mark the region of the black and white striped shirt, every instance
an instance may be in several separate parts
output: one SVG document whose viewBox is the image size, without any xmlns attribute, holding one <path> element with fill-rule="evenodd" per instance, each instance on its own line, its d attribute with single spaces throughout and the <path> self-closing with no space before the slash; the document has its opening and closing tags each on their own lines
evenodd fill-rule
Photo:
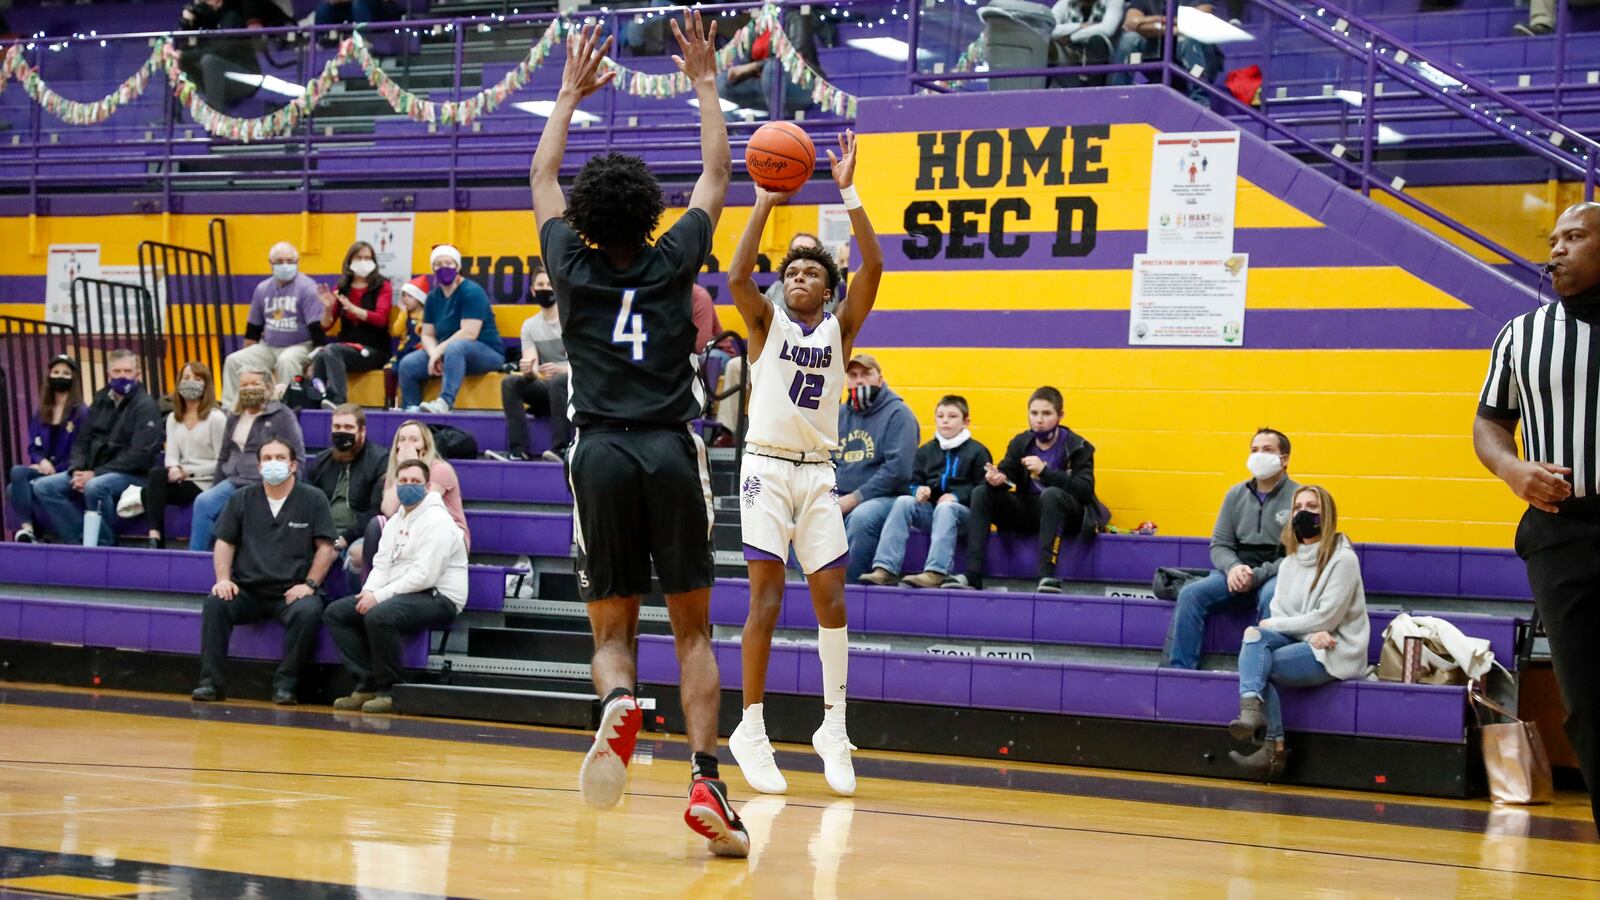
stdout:
<svg viewBox="0 0 1600 900">
<path fill-rule="evenodd" d="M 1480 396 L 1479 415 L 1501 421 L 1521 420 L 1525 456 L 1530 460 L 1568 467 L 1575 497 L 1600 496 L 1600 368 L 1600 329 L 1572 315 L 1559 300 L 1508 322 L 1494 342 L 1488 374 Z"/>
</svg>

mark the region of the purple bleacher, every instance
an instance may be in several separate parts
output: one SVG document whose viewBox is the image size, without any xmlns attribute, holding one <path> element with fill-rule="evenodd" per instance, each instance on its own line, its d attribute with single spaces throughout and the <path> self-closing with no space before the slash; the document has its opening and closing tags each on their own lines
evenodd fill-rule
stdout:
<svg viewBox="0 0 1600 900">
<path fill-rule="evenodd" d="M 395 431 L 407 420 L 416 419 L 432 425 L 451 425 L 469 434 L 476 440 L 480 451 L 506 449 L 505 419 L 500 413 L 458 411 L 442 415 L 368 410 L 366 414 L 369 440 L 387 446 L 392 442 Z M 303 410 L 298 414 L 307 447 L 325 447 L 329 443 L 331 412 L 323 410 Z M 530 441 L 534 447 L 549 446 L 549 424 L 547 419 L 529 416 Z"/>
<path fill-rule="evenodd" d="M 848 619 L 862 632 L 965 640 L 1101 646 L 1154 650 L 1163 648 L 1174 607 L 1172 602 L 1135 598 L 1054 595 L 1014 592 L 922 590 L 902 587 L 849 586 L 846 593 Z M 1498 662 L 1514 670 L 1518 617 L 1465 613 L 1435 614 L 1455 624 L 1466 636 L 1488 640 Z M 1237 654 L 1244 629 L 1253 623 L 1253 614 L 1247 609 L 1223 609 L 1210 616 L 1203 646 L 1204 652 Z M 718 579 L 712 593 L 711 620 L 716 625 L 739 626 L 745 621 L 748 604 L 748 582 L 740 579 Z M 796 581 L 786 586 L 781 624 L 788 628 L 814 629 L 816 622 L 807 587 Z M 1370 611 L 1369 661 L 1377 662 L 1382 646 L 1382 633 L 1398 612 L 1380 609 Z"/>
<path fill-rule="evenodd" d="M 527 513 L 514 511 L 467 509 L 466 516 L 471 533 L 473 552 L 525 555 L 532 557 L 567 557 L 571 555 L 573 533 L 571 515 L 554 513 Z"/>
<path fill-rule="evenodd" d="M 210 591 L 215 581 L 210 553 L 102 547 L 90 548 L 71 545 L 0 543 L 0 571 L 12 582 L 93 590 L 135 590 L 196 595 L 196 603 Z M 501 565 L 469 565 L 467 609 L 478 611 L 500 611 L 503 607 L 505 577 L 509 569 Z M 328 578 L 331 584 L 343 571 L 337 568 Z"/>
<path fill-rule="evenodd" d="M 1521 562 L 1511 550 L 1371 544 L 1355 544 L 1366 589 L 1371 593 L 1432 597 L 1529 600 L 1532 594 Z M 1157 567 L 1209 568 L 1209 542 L 1207 538 L 1128 535 L 1099 535 L 1092 543 L 1071 542 L 1063 545 L 1056 574 L 1066 580 L 1149 584 Z M 997 532 L 991 535 L 985 577 L 1033 580 L 1037 577 L 1037 545 L 1034 537 Z M 927 533 L 914 530 L 908 540 L 903 570 L 917 573 L 925 562 L 928 543 Z M 957 543 L 964 548 L 964 536 Z"/>
<path fill-rule="evenodd" d="M 853 699 L 1145 720 L 1222 727 L 1238 713 L 1238 682 L 1235 674 L 1080 663 L 1025 661 L 853 650 L 850 655 Z M 1285 719 L 1293 730 L 1462 744 L 1466 737 L 1467 714 L 1464 688 L 1365 682 L 1338 682 L 1285 695 Z M 779 644 L 772 648 L 768 684 L 769 692 L 818 696 L 821 692 L 820 667 L 813 647 Z M 677 685 L 679 676 L 671 636 L 639 635 L 638 679 L 641 684 Z M 717 641 L 714 645 L 723 689 L 740 688 L 742 663 L 737 642 Z"/>
<path fill-rule="evenodd" d="M 452 463 L 457 473 L 463 497 L 468 500 L 533 503 L 542 504 L 572 504 L 572 498 L 561 463 L 543 462 L 516 462 L 510 463 L 487 460 L 457 460 Z"/>
</svg>

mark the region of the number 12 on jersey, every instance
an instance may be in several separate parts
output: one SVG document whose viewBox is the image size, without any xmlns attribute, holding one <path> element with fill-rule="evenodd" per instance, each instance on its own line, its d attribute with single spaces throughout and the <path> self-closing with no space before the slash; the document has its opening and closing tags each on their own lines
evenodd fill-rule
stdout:
<svg viewBox="0 0 1600 900">
<path fill-rule="evenodd" d="M 631 343 L 631 359 L 636 362 L 643 360 L 647 335 L 642 326 L 642 315 L 631 312 L 636 290 L 630 289 L 623 292 L 621 306 L 613 331 L 613 343 Z"/>
<path fill-rule="evenodd" d="M 820 406 L 820 398 L 825 382 L 823 375 L 797 371 L 792 382 L 789 392 L 791 399 L 797 406 L 817 410 Z"/>
</svg>

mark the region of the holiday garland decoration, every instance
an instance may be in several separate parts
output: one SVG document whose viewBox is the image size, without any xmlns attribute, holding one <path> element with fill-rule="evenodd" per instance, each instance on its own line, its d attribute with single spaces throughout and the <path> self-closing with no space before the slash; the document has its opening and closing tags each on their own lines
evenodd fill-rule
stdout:
<svg viewBox="0 0 1600 900">
<path fill-rule="evenodd" d="M 8 80 L 15 80 L 42 109 L 70 125 L 92 125 L 104 122 L 124 106 L 143 96 L 156 72 L 164 71 L 174 95 L 198 125 L 214 136 L 248 142 L 288 136 L 322 102 L 340 80 L 340 68 L 349 62 L 358 65 L 372 86 L 395 111 L 419 122 L 468 125 L 497 109 L 529 83 L 534 72 L 542 67 L 571 26 L 562 19 L 554 20 L 524 58 L 496 84 L 460 101 L 433 102 L 398 85 L 382 68 L 359 33 L 341 43 L 336 54 L 327 60 L 318 76 L 304 85 L 303 92 L 282 108 L 263 116 L 250 118 L 233 117 L 211 107 L 185 72 L 169 37 L 154 40 L 150 56 L 136 72 L 105 97 L 91 102 L 73 101 L 54 92 L 24 58 L 22 45 L 13 45 L 0 62 L 0 91 Z M 794 84 L 810 89 L 815 103 L 836 115 L 855 117 L 858 99 L 829 83 L 808 64 L 783 31 L 780 7 L 765 6 L 717 52 L 719 67 L 725 69 L 747 55 L 756 35 L 770 31 L 772 52 Z M 635 96 L 663 99 L 692 91 L 693 85 L 683 73 L 656 74 L 641 72 L 607 58 L 603 64 L 617 73 L 613 87 Z"/>
<path fill-rule="evenodd" d="M 161 68 L 161 48 L 166 42 L 162 39 L 157 41 L 151 55 L 134 74 L 102 99 L 86 103 L 68 99 L 50 89 L 40 77 L 35 67 L 29 65 L 24 58 L 22 45 L 14 44 L 9 48 L 0 64 L 0 89 L 8 78 L 16 80 L 27 94 L 47 112 L 72 125 L 92 125 L 104 122 L 124 105 L 141 97 L 155 73 Z"/>
</svg>

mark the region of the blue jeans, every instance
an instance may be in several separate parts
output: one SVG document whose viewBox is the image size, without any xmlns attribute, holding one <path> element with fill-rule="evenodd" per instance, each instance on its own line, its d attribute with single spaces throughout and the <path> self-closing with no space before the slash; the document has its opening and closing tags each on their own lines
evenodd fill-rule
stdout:
<svg viewBox="0 0 1600 900">
<path fill-rule="evenodd" d="M 863 501 L 844 519 L 849 547 L 849 561 L 847 571 L 847 580 L 852 583 L 871 569 L 873 557 L 877 549 L 881 532 L 895 502 L 895 497 L 879 497 Z"/>
<path fill-rule="evenodd" d="M 506 362 L 504 352 L 477 340 L 453 342 L 446 346 L 443 353 L 442 381 L 440 399 L 453 406 L 466 374 L 485 374 L 498 368 Z M 397 367 L 400 386 L 402 407 L 409 408 L 422 403 L 423 383 L 429 378 L 429 358 L 427 352 L 413 352 L 403 357 Z"/>
<path fill-rule="evenodd" d="M 214 527 L 216 521 L 232 496 L 240 489 L 225 477 L 214 483 L 212 487 L 201 493 L 193 503 L 189 549 L 196 551 L 211 551 L 214 541 Z"/>
<path fill-rule="evenodd" d="M 1255 697 L 1262 700 L 1267 724 L 1266 735 L 1269 740 L 1278 740 L 1285 737 L 1280 699 L 1274 684 L 1289 687 L 1309 687 L 1327 683 L 1335 680 L 1317 659 L 1311 646 L 1302 640 L 1272 630 L 1255 629 L 1257 636 L 1253 638 L 1247 631 L 1239 656 L 1240 698 Z"/>
<path fill-rule="evenodd" d="M 336 3 L 323 0 L 316 9 L 314 23 L 318 25 L 343 24 L 354 22 L 386 21 L 399 19 L 404 11 L 398 4 L 387 0 L 352 0 L 346 3 Z"/>
<path fill-rule="evenodd" d="M 63 472 L 33 481 L 34 501 L 57 536 L 67 543 L 82 543 L 85 509 L 93 509 L 101 515 L 101 522 L 98 543 L 104 547 L 115 543 L 115 535 L 111 526 L 117 519 L 116 506 L 121 494 L 130 486 L 143 484 L 145 478 L 127 473 L 107 473 L 91 477 L 81 494 L 71 488 L 71 473 Z"/>
<path fill-rule="evenodd" d="M 1256 621 L 1266 617 L 1276 588 L 1276 577 L 1269 578 L 1257 588 L 1236 595 L 1228 590 L 1226 575 L 1219 571 L 1214 571 L 1205 578 L 1188 584 L 1180 591 L 1166 643 L 1164 664 L 1171 667 L 1194 670 L 1198 668 L 1207 620 L 1213 611 L 1221 608 L 1251 606 L 1257 611 Z"/>
<path fill-rule="evenodd" d="M 1203 44 L 1188 38 L 1178 37 L 1175 43 L 1176 54 L 1181 65 L 1192 72 L 1195 65 L 1201 66 L 1203 71 L 1198 77 L 1213 85 L 1223 65 L 1222 53 L 1215 46 Z M 1119 64 L 1132 63 L 1131 55 L 1136 52 L 1140 54 L 1142 63 L 1160 61 L 1164 46 L 1160 40 L 1147 40 L 1135 32 L 1120 32 L 1114 47 L 1113 60 Z M 1184 80 L 1182 88 L 1191 100 L 1209 108 L 1212 96 L 1203 89 Z M 1132 85 L 1138 72 L 1118 72 L 1110 76 L 1109 83 L 1113 85 Z M 1146 74 L 1146 78 L 1159 83 L 1161 76 L 1158 72 Z"/>
<path fill-rule="evenodd" d="M 912 495 L 903 495 L 895 499 L 890 512 L 883 525 L 872 566 L 901 575 L 910 528 L 930 531 L 930 546 L 923 569 L 945 575 L 951 574 L 957 538 L 965 530 L 969 509 L 959 502 L 918 502 Z"/>
<path fill-rule="evenodd" d="M 10 469 L 6 495 L 14 515 L 20 524 L 40 525 L 34 519 L 34 504 L 33 481 L 45 477 L 30 465 L 15 465 Z"/>
</svg>

